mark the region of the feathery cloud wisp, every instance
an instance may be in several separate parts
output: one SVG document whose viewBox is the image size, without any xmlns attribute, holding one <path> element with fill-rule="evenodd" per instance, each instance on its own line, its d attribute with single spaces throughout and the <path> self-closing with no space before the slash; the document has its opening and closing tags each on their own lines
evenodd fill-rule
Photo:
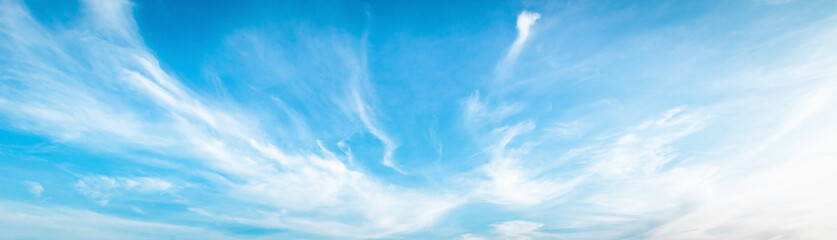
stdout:
<svg viewBox="0 0 837 240">
<path fill-rule="evenodd" d="M 530 12 L 526 11 L 522 11 L 517 18 L 516 27 L 518 34 L 505 56 L 500 62 L 497 67 L 497 74 L 500 79 L 508 78 L 513 70 L 518 57 L 530 36 L 531 28 L 541 16 L 539 13 Z"/>
</svg>

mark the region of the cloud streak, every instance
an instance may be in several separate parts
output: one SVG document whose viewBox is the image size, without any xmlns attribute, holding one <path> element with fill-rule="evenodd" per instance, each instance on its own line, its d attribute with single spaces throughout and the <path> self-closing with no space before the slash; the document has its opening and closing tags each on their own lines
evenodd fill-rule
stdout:
<svg viewBox="0 0 837 240">
<path fill-rule="evenodd" d="M 136 192 L 144 194 L 153 193 L 166 193 L 171 191 L 177 187 L 173 183 L 163 180 L 146 177 L 129 178 L 123 177 L 114 178 L 99 175 L 101 176 L 83 176 L 74 184 L 77 191 L 92 199 L 95 199 L 100 205 L 107 205 L 110 199 L 120 194 L 120 192 Z"/>
<path fill-rule="evenodd" d="M 99 214 L 94 212 L 63 207 L 51 207 L 35 206 L 16 202 L 2 201 L 0 205 L 0 224 L 0 237 L 8 239 L 22 239 L 34 237 L 70 239 L 111 239 L 115 238 L 128 239 L 167 238 L 198 239 L 212 238 L 217 239 L 236 239 L 220 232 L 192 227 L 132 220 Z"/>
</svg>

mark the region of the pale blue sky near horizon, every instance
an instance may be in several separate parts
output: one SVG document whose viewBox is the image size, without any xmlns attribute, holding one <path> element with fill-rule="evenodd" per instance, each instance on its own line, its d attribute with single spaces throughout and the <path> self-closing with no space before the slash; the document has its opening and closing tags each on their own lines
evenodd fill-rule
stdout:
<svg viewBox="0 0 837 240">
<path fill-rule="evenodd" d="M 0 239 L 672 239 L 827 239 L 837 237 L 833 216 L 837 215 L 837 123 L 837 2 L 810 0 L 674 1 L 326 1 L 0 0 Z"/>
</svg>

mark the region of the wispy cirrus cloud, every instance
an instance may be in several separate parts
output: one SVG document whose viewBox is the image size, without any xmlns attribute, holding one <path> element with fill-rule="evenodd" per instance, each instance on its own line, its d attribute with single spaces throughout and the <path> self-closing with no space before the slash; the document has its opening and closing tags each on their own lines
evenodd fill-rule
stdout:
<svg viewBox="0 0 837 240">
<path fill-rule="evenodd" d="M 543 171 L 527 166 L 524 162 L 531 148 L 537 145 L 533 142 L 525 142 L 516 148 L 509 147 L 511 141 L 520 135 L 528 133 L 535 129 L 535 125 L 531 122 L 522 122 L 515 125 L 497 128 L 493 131 L 498 141 L 487 149 L 491 157 L 490 162 L 480 168 L 490 180 L 482 184 L 477 191 L 485 197 L 487 201 L 500 204 L 527 205 L 538 204 L 557 197 L 571 190 L 576 180 L 570 179 L 557 179 L 542 175 Z"/>
<path fill-rule="evenodd" d="M 85 148 L 104 149 L 115 154 L 137 150 L 149 151 L 168 157 L 190 159 L 194 175 L 207 177 L 204 184 L 223 190 L 228 198 L 248 204 L 257 204 L 268 212 L 244 217 L 235 217 L 236 221 L 271 228 L 284 228 L 343 237 L 379 237 L 429 226 L 439 216 L 461 202 L 442 193 L 436 194 L 387 186 L 361 172 L 350 169 L 333 154 L 326 152 L 291 153 L 276 146 L 245 113 L 207 106 L 203 99 L 161 68 L 155 57 L 142 45 L 137 37 L 128 2 L 109 2 L 87 1 L 82 7 L 91 9 L 85 21 L 76 28 L 64 30 L 51 30 L 34 21 L 25 9 L 14 3 L 4 3 L 3 35 L 8 44 L 3 50 L 8 53 L 2 63 L 11 67 L 4 70 L 4 95 L 1 108 L 18 126 Z M 119 191 L 165 191 L 175 186 L 169 182 L 148 178 L 111 178 L 104 175 L 81 178 L 75 185 L 79 191 L 103 204 L 113 200 Z M 387 135 L 382 133 L 357 89 L 353 91 L 353 103 L 364 126 L 386 145 L 384 163 L 393 166 L 392 155 L 396 145 Z M 346 75 L 357 87 L 362 73 Z M 361 219 L 357 222 L 340 222 L 342 218 Z M 280 209 L 284 212 L 279 215 L 266 213 Z M 329 209 L 326 215 L 309 214 Z M 206 211 L 226 211 L 209 206 Z M 84 54 L 65 54 L 70 49 Z M 201 202 L 189 203 L 201 208 Z M 359 72 L 362 65 L 351 67 Z M 236 212 L 218 213 L 235 216 Z M 322 231 L 322 226 L 330 226 L 328 231 Z M 32 43 L 27 39 L 42 39 Z"/>
<path fill-rule="evenodd" d="M 200 239 L 212 238 L 217 239 L 236 239 L 221 232 L 193 227 L 131 220 L 105 215 L 89 211 L 79 210 L 63 207 L 45 207 L 15 202 L 3 201 L 0 205 L 0 223 L 2 223 L 0 237 L 10 239 L 21 239 L 30 238 L 34 236 L 46 238 L 77 239 L 111 239 L 115 238 L 130 239 L 167 238 Z"/>
<path fill-rule="evenodd" d="M 527 3 L 527 11 L 496 15 L 508 17 L 495 26 L 482 11 L 479 18 L 458 13 L 455 20 L 481 26 L 452 24 L 436 9 L 440 22 L 423 21 L 421 26 L 400 21 L 411 18 L 382 2 L 363 6 L 363 20 L 342 29 L 332 19 L 277 20 L 275 14 L 222 33 L 194 59 L 204 77 L 195 75 L 165 53 L 140 26 L 137 9 L 153 3 L 87 0 L 72 20 L 51 26 L 25 1 L 0 1 L 0 134 L 1 169 L 2 195 L 32 201 L 37 204 L 0 200 L 0 238 L 27 238 L 39 228 L 46 238 L 92 239 L 99 238 L 294 238 L 539 239 L 826 238 L 835 234 L 828 222 L 837 198 L 828 187 L 833 178 L 837 119 L 835 101 L 835 17 L 816 14 L 828 4 L 788 2 L 783 11 L 750 2 L 732 3 L 741 9 L 729 10 L 714 3 L 670 4 L 665 6 L 590 4 L 542 5 Z M 494 51 L 495 60 L 479 61 L 445 55 L 464 53 L 451 42 L 481 43 L 479 52 Z M 403 77 L 452 63 L 458 73 Z M 514 40 L 493 36 L 499 27 L 518 32 Z M 417 57 L 385 58 L 396 53 L 418 53 Z M 324 11 L 351 11 L 343 6 Z M 426 76 L 446 78 L 438 83 Z"/>
<path fill-rule="evenodd" d="M 493 107 L 490 102 L 480 99 L 480 91 L 476 91 L 462 103 L 465 111 L 464 115 L 465 121 L 471 124 L 483 125 L 488 124 L 495 124 L 522 111 L 525 107 L 525 105 L 517 103 L 507 104 L 509 103 L 500 103 Z"/>
<path fill-rule="evenodd" d="M 122 177 L 114 178 L 100 175 L 98 176 L 83 176 L 74 184 L 77 191 L 92 199 L 96 200 L 100 205 L 105 205 L 109 202 L 111 198 L 115 197 L 122 192 L 135 192 L 143 194 L 154 193 L 164 193 L 169 192 L 176 188 L 175 184 L 164 180 L 146 177 L 140 177 L 132 178 Z"/>
<path fill-rule="evenodd" d="M 350 92 L 351 100 L 351 105 L 353 105 L 353 110 L 369 133 L 373 134 L 377 138 L 384 144 L 384 154 L 381 164 L 391 168 L 400 173 L 405 173 L 403 170 L 396 166 L 393 157 L 394 152 L 398 146 L 398 143 L 394 140 L 385 132 L 381 129 L 381 125 L 375 117 L 371 107 L 367 102 L 365 96 L 361 92 L 369 91 L 367 75 L 365 73 L 365 63 L 361 66 L 353 66 L 354 71 L 352 72 Z"/>
<path fill-rule="evenodd" d="M 829 150 L 817 142 L 827 142 L 833 127 L 826 123 L 831 117 L 834 72 L 817 61 L 802 62 L 747 62 L 757 66 L 777 64 L 769 71 L 759 66 L 758 78 L 742 78 L 738 75 L 716 77 L 738 84 L 747 84 L 743 95 L 731 96 L 719 102 L 685 106 L 671 106 L 655 116 L 650 116 L 619 128 L 612 128 L 599 135 L 582 137 L 583 143 L 566 152 L 549 150 L 552 131 L 539 131 L 535 123 L 543 119 L 533 117 L 523 122 L 501 121 L 494 131 L 502 131 L 517 126 L 529 126 L 520 134 L 510 134 L 520 147 L 505 149 L 516 157 L 492 158 L 483 168 L 488 168 L 501 160 L 518 166 L 505 165 L 497 168 L 513 174 L 507 174 L 508 191 L 494 195 L 495 203 L 506 204 L 514 201 L 498 202 L 499 197 L 541 200 L 517 201 L 544 214 L 521 211 L 528 221 L 542 222 L 539 230 L 556 234 L 536 237 L 532 239 L 575 238 L 595 239 L 634 238 L 666 239 L 677 238 L 757 238 L 761 236 L 796 238 L 812 238 L 831 234 L 816 222 L 829 213 L 820 209 L 833 203 L 832 195 L 822 193 L 819 182 L 826 181 L 820 171 L 806 168 L 815 165 L 830 169 L 830 164 L 825 164 Z M 834 58 L 821 56 L 819 50 L 834 51 L 834 47 L 823 40 L 834 33 L 828 28 L 834 24 L 832 18 L 804 30 L 810 34 L 788 33 L 767 44 L 789 44 L 800 47 L 781 59 L 818 59 L 831 63 Z M 573 184 L 542 187 L 537 193 L 560 191 L 558 195 L 541 198 L 523 198 L 528 195 L 521 191 L 534 183 L 541 184 L 556 183 Z M 722 211 L 757 199 L 771 199 L 769 204 L 758 204 L 730 211 Z M 462 234 L 461 239 L 492 239 L 490 232 Z M 563 122 L 586 122 L 585 134 L 594 134 L 589 126 L 596 126 L 587 118 Z M 767 205 L 784 205 L 778 202 L 794 205 L 780 210 L 772 210 Z M 810 178 L 792 177 L 803 172 L 811 173 Z M 464 107 L 463 116 L 474 112 Z M 790 212 L 810 212 L 793 216 Z M 797 38 L 802 35 L 819 37 Z M 765 116 L 776 116 L 766 121 Z"/>
</svg>

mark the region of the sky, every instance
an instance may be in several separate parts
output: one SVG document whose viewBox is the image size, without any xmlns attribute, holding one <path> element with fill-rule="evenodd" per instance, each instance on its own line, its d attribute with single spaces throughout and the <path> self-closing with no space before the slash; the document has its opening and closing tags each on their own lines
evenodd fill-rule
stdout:
<svg viewBox="0 0 837 240">
<path fill-rule="evenodd" d="M 328 1 L 0 0 L 0 239 L 753 239 L 837 239 L 837 232 L 837 64 L 837 1 L 823 0 L 657 1 Z"/>
</svg>

